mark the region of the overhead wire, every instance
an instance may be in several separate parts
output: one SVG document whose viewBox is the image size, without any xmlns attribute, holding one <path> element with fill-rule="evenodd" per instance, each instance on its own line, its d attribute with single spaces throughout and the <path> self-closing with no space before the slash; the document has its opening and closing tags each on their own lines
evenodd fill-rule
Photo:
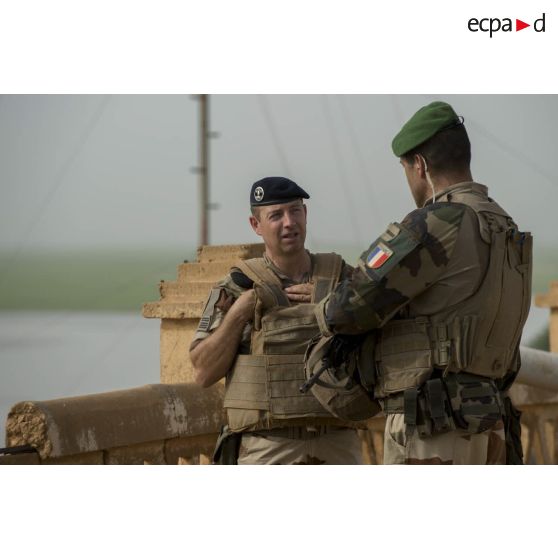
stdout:
<svg viewBox="0 0 558 558">
<path fill-rule="evenodd" d="M 80 154 L 90 137 L 98 122 L 102 116 L 110 99 L 110 95 L 106 95 L 101 101 L 91 116 L 80 136 L 74 145 L 64 163 L 60 166 L 53 179 L 45 195 L 38 205 L 20 239 L 20 241 L 15 249 L 7 258 L 4 263 L 3 273 L 0 273 L 0 285 L 3 283 L 12 265 L 19 257 L 26 246 L 33 232 L 45 213 L 48 207 L 58 192 L 68 172 Z"/>
<path fill-rule="evenodd" d="M 396 124 L 395 129 L 397 129 L 403 125 L 404 119 L 400 104 L 399 99 L 397 95 L 393 94 L 389 96 L 397 121 Z"/>
<path fill-rule="evenodd" d="M 258 97 L 260 107 L 270 133 L 271 138 L 280 161 L 288 176 L 292 177 L 291 169 L 289 164 L 274 122 L 269 105 L 268 101 L 265 95 L 259 94 Z"/>
<path fill-rule="evenodd" d="M 351 119 L 345 101 L 345 95 L 337 95 L 337 98 L 341 113 L 345 121 L 354 154 L 361 174 L 364 179 L 364 191 L 369 202 L 373 213 L 378 220 L 380 216 L 378 209 L 378 203 L 374 191 L 374 182 L 366 166 L 365 160 Z"/>
<path fill-rule="evenodd" d="M 471 130 L 475 130 L 479 135 L 493 144 L 503 152 L 514 159 L 523 163 L 527 167 L 548 181 L 549 185 L 554 188 L 558 181 L 558 175 L 555 175 L 543 168 L 529 157 L 521 150 L 514 147 L 488 130 L 474 118 L 466 117 L 465 126 Z M 398 121 L 398 125 L 401 125 L 402 120 L 399 105 L 394 96 L 392 96 L 394 108 Z M 431 101 L 439 99 L 439 96 L 428 95 L 424 96 Z"/>
<path fill-rule="evenodd" d="M 91 116 L 87 124 L 66 159 L 57 172 L 46 194 L 22 236 L 22 240 L 17 247 L 7 259 L 6 269 L 10 269 L 12 264 L 19 258 L 37 224 L 45 213 L 63 183 L 63 180 L 85 146 L 96 126 L 106 109 L 111 97 L 107 94 L 101 101 Z M 74 314 L 62 311 L 55 314 L 43 327 L 42 333 L 50 332 L 54 328 L 68 321 Z M 128 288 L 136 282 L 136 278 L 122 282 L 117 286 L 112 286 L 110 291 L 114 293 Z M 102 361 L 116 347 L 117 342 L 113 341 L 110 346 L 101 356 Z M 103 290 L 96 295 L 92 300 L 94 302 L 101 299 L 107 291 Z M 118 338 L 118 340 L 138 325 L 134 323 L 133 327 L 128 327 Z M 5 279 L 7 274 L 3 273 L 0 277 L 0 285 Z"/>
<path fill-rule="evenodd" d="M 479 134 L 493 143 L 501 150 L 516 160 L 520 161 L 533 171 L 545 179 L 554 187 L 558 184 L 558 177 L 543 169 L 536 163 L 524 154 L 523 151 L 513 147 L 484 128 L 483 126 L 473 119 L 467 118 L 466 123 L 476 130 Z"/>
<path fill-rule="evenodd" d="M 333 122 L 333 119 L 327 95 L 321 95 L 323 114 L 330 137 L 332 149 L 336 166 L 339 182 L 346 194 L 345 198 L 347 202 L 347 206 L 350 216 L 350 221 L 356 243 L 359 244 L 364 240 L 358 222 L 356 208 L 348 183 L 347 175 L 339 144 Z"/>
<path fill-rule="evenodd" d="M 274 121 L 267 97 L 262 94 L 258 95 L 259 105 L 266 123 L 274 146 L 282 166 L 285 169 L 287 177 L 295 180 L 284 149 Z M 317 246 L 314 238 L 308 227 L 306 233 L 306 235 L 312 247 L 316 248 Z"/>
</svg>

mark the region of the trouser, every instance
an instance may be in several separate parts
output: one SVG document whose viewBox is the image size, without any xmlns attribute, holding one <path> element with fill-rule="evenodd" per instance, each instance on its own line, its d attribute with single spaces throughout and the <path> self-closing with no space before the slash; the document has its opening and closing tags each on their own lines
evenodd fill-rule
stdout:
<svg viewBox="0 0 558 558">
<path fill-rule="evenodd" d="M 406 430 L 403 413 L 396 413 L 387 415 L 384 443 L 384 464 L 456 464 L 506 464 L 506 448 L 504 426 L 503 420 L 498 420 L 492 427 L 485 431 L 477 434 L 471 434 L 465 430 L 458 428 L 449 432 L 436 434 L 425 438 L 420 438 L 416 429 L 409 434 Z"/>
<path fill-rule="evenodd" d="M 362 457 L 361 442 L 355 429 L 328 426 L 307 429 L 303 427 L 244 433 L 241 440 L 238 461 L 238 465 L 259 464 L 305 465 L 346 464 L 362 464 Z"/>
</svg>

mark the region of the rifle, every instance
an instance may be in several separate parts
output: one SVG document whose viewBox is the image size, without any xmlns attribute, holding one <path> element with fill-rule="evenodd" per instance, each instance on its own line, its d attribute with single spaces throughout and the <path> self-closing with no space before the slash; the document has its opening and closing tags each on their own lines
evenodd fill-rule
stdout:
<svg viewBox="0 0 558 558">
<path fill-rule="evenodd" d="M 351 336 L 341 335 L 335 335 L 332 340 L 328 350 L 321 360 L 321 364 L 317 371 L 312 374 L 299 388 L 300 393 L 304 394 L 308 392 L 313 385 L 317 382 L 322 374 L 327 370 L 331 368 L 337 368 L 347 361 L 352 351 L 359 347 L 363 337 L 362 335 Z M 317 343 L 321 337 L 317 337 L 312 340 L 307 351 L 306 358 Z"/>
</svg>

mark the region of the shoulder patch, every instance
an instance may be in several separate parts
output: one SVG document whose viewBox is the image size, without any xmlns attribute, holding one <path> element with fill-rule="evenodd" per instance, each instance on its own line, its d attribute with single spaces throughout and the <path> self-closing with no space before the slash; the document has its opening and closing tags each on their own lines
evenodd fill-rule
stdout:
<svg viewBox="0 0 558 558">
<path fill-rule="evenodd" d="M 375 281 L 379 281 L 388 273 L 407 255 L 419 244 L 419 240 L 411 232 L 401 225 L 397 223 L 391 223 L 384 233 L 361 255 L 359 266 L 369 276 Z"/>
<path fill-rule="evenodd" d="M 378 269 L 393 255 L 393 251 L 384 244 L 382 242 L 378 242 L 378 244 L 374 250 L 368 255 L 366 262 L 366 266 L 372 269 Z"/>
</svg>

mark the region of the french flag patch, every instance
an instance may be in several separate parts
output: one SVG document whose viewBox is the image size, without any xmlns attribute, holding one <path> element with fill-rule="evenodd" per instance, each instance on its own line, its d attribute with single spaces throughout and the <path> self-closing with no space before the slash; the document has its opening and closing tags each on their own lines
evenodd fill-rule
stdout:
<svg viewBox="0 0 558 558">
<path fill-rule="evenodd" d="M 365 265 L 371 269 L 378 269 L 393 255 L 393 251 L 388 248 L 383 244 L 379 242 L 378 246 L 369 254 Z"/>
</svg>

